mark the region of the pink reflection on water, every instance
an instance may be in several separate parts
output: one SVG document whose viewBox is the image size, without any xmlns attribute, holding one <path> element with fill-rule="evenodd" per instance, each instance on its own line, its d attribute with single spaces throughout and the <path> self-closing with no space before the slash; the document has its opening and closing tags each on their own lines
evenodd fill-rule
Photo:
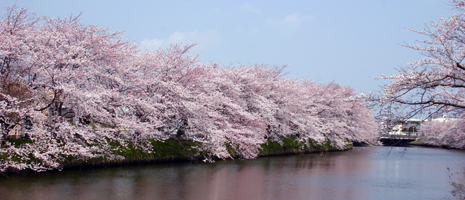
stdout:
<svg viewBox="0 0 465 200">
<path fill-rule="evenodd" d="M 442 198 L 450 196 L 451 187 L 449 183 L 447 168 L 462 170 L 465 165 L 465 152 L 439 149 L 423 149 L 409 148 L 405 154 L 399 154 L 406 149 L 400 148 L 377 147 L 373 148 L 355 148 L 351 151 L 325 153 L 322 157 L 318 154 L 262 158 L 254 160 L 219 161 L 213 164 L 181 164 L 130 166 L 115 168 L 60 172 L 0 179 L 0 199 L 174 199 L 277 199 L 281 200 L 304 199 L 426 199 Z"/>
</svg>

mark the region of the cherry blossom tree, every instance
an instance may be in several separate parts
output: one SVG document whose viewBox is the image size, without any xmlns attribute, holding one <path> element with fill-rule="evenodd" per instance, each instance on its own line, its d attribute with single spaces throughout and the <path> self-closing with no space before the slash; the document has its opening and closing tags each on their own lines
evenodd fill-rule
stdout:
<svg viewBox="0 0 465 200">
<path fill-rule="evenodd" d="M 286 137 L 295 136 L 302 142 L 330 143 L 343 150 L 349 141 L 375 143 L 377 126 L 363 100 L 363 96 L 355 95 L 353 89 L 333 84 L 321 84 L 306 80 L 300 80 L 284 77 L 284 66 L 269 66 L 265 64 L 230 66 L 221 66 L 201 63 L 197 56 L 187 54 L 194 45 L 173 45 L 165 50 L 139 52 L 133 43 L 122 40 L 120 33 L 110 33 L 105 29 L 80 23 L 78 15 L 65 18 L 38 17 L 12 5 L 0 22 L 0 120 L 2 127 L 0 155 L 12 159 L 0 160 L 0 173 L 8 169 L 40 171 L 63 168 L 62 162 L 69 157 L 83 161 L 95 158 L 112 160 L 125 158 L 112 153 L 117 150 L 111 144 L 118 143 L 123 149 L 129 144 L 151 153 L 149 139 L 158 140 L 174 139 L 182 144 L 182 140 L 197 141 L 207 160 L 222 159 L 237 157 L 248 159 L 257 157 L 262 144 L 268 140 L 279 141 Z M 6 135 L 13 126 L 27 122 L 34 124 L 23 131 L 29 134 L 31 141 L 18 147 L 6 140 Z M 231 155 L 231 150 L 235 151 L 237 155 Z"/>
<path fill-rule="evenodd" d="M 267 121 L 272 116 L 274 104 L 266 97 L 272 93 L 272 88 L 274 83 L 281 75 L 280 67 L 268 68 L 264 65 L 255 65 L 253 66 L 247 66 L 216 68 L 210 68 L 209 79 L 213 97 L 210 101 L 215 103 L 209 105 L 210 119 L 211 123 L 219 134 L 213 134 L 215 140 L 224 141 L 231 144 L 231 147 L 237 151 L 243 158 L 253 158 L 257 156 L 260 145 L 265 142 L 265 138 Z M 226 153 L 226 147 L 222 145 L 222 152 Z M 210 144 L 212 142 L 206 141 Z"/>
<path fill-rule="evenodd" d="M 12 125 L 28 120 L 35 124 L 29 130 L 31 138 L 34 142 L 19 149 L 9 143 L 5 143 L 2 153 L 22 152 L 26 155 L 30 153 L 43 162 L 40 167 L 34 169 L 41 170 L 43 166 L 48 169 L 57 167 L 59 160 L 49 158 L 58 158 L 57 154 L 64 156 L 77 154 L 82 155 L 77 158 L 88 159 L 92 155 L 108 152 L 108 139 L 118 139 L 114 136 L 119 130 L 118 126 L 123 119 L 113 117 L 115 103 L 121 100 L 121 84 L 120 75 L 128 68 L 123 66 L 130 60 L 135 52 L 134 47 L 131 43 L 122 41 L 118 33 L 109 33 L 104 29 L 80 24 L 78 17 L 60 18 L 39 18 L 27 13 L 27 10 L 12 6 L 7 8 L 7 13 L 0 23 L 1 32 L 0 53 L 1 62 L 0 69 L 1 79 L 9 85 L 2 85 L 0 109 L 3 135 L 7 134 Z M 78 118 L 89 119 L 89 123 L 94 124 L 94 128 L 84 124 L 70 126 L 63 112 L 65 107 Z M 47 120 L 41 112 L 48 110 L 49 115 Z M 95 148 L 96 143 L 101 149 Z"/>
<path fill-rule="evenodd" d="M 410 29 L 412 31 L 430 39 L 418 40 L 416 44 L 406 44 L 405 47 L 421 52 L 426 57 L 421 60 L 411 62 L 408 67 L 399 69 L 397 74 L 387 76 L 383 75 L 380 79 L 389 80 L 390 84 L 384 86 L 380 100 L 383 109 L 383 116 L 392 115 L 388 112 L 394 112 L 394 115 L 402 115 L 404 119 L 417 115 L 431 116 L 447 112 L 452 115 L 461 116 L 465 107 L 464 101 L 465 73 L 464 61 L 465 57 L 465 44 L 464 40 L 465 16 L 465 2 L 461 0 L 453 0 L 452 3 L 458 13 L 448 18 L 441 18 L 438 22 L 432 21 L 429 27 L 420 30 Z"/>
<path fill-rule="evenodd" d="M 416 44 L 404 44 L 405 47 L 421 52 L 425 56 L 422 60 L 410 62 L 408 67 L 399 69 L 397 74 L 387 76 L 383 75 L 380 79 L 389 80 L 390 84 L 384 86 L 379 102 L 381 106 L 380 113 L 380 118 L 386 121 L 396 121 L 408 119 L 413 117 L 432 118 L 442 117 L 444 113 L 447 113 L 447 117 L 455 117 L 460 119 L 444 123 L 440 122 L 436 122 L 429 120 L 423 124 L 420 131 L 425 143 L 439 146 L 444 145 L 453 146 L 457 148 L 463 148 L 463 134 L 460 133 L 463 121 L 465 105 L 465 43 L 464 39 L 465 21 L 465 1 L 461 0 L 450 1 L 457 13 L 451 17 L 445 18 L 441 18 L 437 21 L 432 21 L 429 27 L 420 30 L 410 29 L 412 31 L 428 38 L 424 40 L 418 40 Z M 393 123 L 385 122 L 385 128 L 389 131 Z"/>
<path fill-rule="evenodd" d="M 420 136 L 423 138 L 422 143 L 435 146 L 446 146 L 461 149 L 465 149 L 465 124 L 464 119 L 458 119 L 454 120 L 452 119 L 442 121 L 432 121 L 424 122 L 421 127 Z"/>
<path fill-rule="evenodd" d="M 290 79 L 284 79 L 280 85 L 282 94 L 277 100 L 279 109 L 275 116 L 277 123 L 274 127 L 287 135 L 297 135 L 303 139 L 311 139 L 319 143 L 323 143 L 327 140 L 333 141 L 335 145 L 342 149 L 346 145 L 346 141 L 374 143 L 377 136 L 377 125 L 374 120 L 370 110 L 363 103 L 362 96 L 358 96 L 353 93 L 353 89 L 342 87 L 336 84 L 332 83 L 326 85 L 314 83 L 310 81 L 298 81 Z"/>
<path fill-rule="evenodd" d="M 33 15 L 28 14 L 26 9 L 19 9 L 13 6 L 7 8 L 6 15 L 0 23 L 0 79 L 1 83 L 0 92 L 0 103 L 1 113 L 0 117 L 1 135 L 5 135 L 15 126 L 20 123 L 22 119 L 26 117 L 26 113 L 30 113 L 32 111 L 28 105 L 31 104 L 30 100 L 32 91 L 23 78 L 29 69 L 25 64 L 27 61 L 21 58 L 32 53 L 27 44 L 33 40 L 35 33 L 37 18 Z"/>
</svg>

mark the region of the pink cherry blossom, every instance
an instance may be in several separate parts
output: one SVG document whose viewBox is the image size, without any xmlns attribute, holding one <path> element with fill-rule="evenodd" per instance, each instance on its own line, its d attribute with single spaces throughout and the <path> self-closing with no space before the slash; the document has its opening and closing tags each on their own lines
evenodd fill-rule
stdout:
<svg viewBox="0 0 465 200">
<path fill-rule="evenodd" d="M 136 45 L 122 39 L 120 33 L 111 33 L 106 29 L 80 23 L 78 15 L 65 18 L 38 17 L 12 5 L 0 22 L 0 80 L 4 83 L 2 88 L 14 88 L 0 90 L 1 155 L 8 156 L 8 160 L 0 160 L 0 171 L 30 169 L 36 171 L 42 171 L 63 168 L 63 160 L 68 157 L 83 161 L 95 158 L 103 158 L 110 161 L 125 158 L 113 153 L 118 150 L 113 144 L 118 143 L 122 149 L 130 144 L 147 152 L 153 152 L 148 138 L 162 141 L 171 138 L 178 141 L 191 140 L 200 143 L 199 149 L 205 153 L 205 160 L 232 158 L 227 148 L 235 149 L 239 158 L 252 159 L 258 156 L 260 146 L 268 140 L 280 141 L 284 137 L 296 136 L 299 141 L 309 144 L 310 140 L 317 143 L 323 143 L 329 140 L 339 149 L 344 149 L 348 141 L 376 143 L 377 127 L 370 110 L 364 103 L 364 97 L 355 94 L 353 89 L 341 86 L 334 83 L 324 84 L 284 77 L 285 66 L 271 66 L 263 64 L 232 66 L 221 66 L 201 63 L 197 57 L 187 54 L 195 45 L 173 45 L 165 50 L 141 52 L 136 49 Z M 9 131 L 18 125 L 22 125 L 22 131 L 33 141 L 16 147 L 5 139 Z"/>
</svg>

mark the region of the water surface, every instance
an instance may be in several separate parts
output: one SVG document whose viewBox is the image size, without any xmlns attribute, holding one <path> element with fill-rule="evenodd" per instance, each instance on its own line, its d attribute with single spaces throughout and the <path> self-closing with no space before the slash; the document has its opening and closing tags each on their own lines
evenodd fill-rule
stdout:
<svg viewBox="0 0 465 200">
<path fill-rule="evenodd" d="M 0 178 L 0 199 L 163 199 L 309 199 L 439 199 L 452 197 L 448 168 L 453 172 L 464 172 L 465 162 L 465 151 L 430 148 L 380 147 L 355 147 L 351 150 L 343 152 L 327 152 L 322 155 L 316 154 L 259 158 L 254 160 L 219 161 L 215 163 L 199 163 L 195 164 L 185 163 L 145 165 L 79 170 L 66 170 L 61 172 L 41 173 Z"/>
</svg>

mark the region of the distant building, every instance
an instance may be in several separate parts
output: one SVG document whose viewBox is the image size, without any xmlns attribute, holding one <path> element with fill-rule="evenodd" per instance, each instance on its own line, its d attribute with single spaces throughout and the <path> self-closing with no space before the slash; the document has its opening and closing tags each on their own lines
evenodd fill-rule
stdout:
<svg viewBox="0 0 465 200">
<path fill-rule="evenodd" d="M 21 138 L 22 134 L 21 129 L 21 125 L 17 124 L 19 125 L 17 125 L 12 129 L 8 132 L 8 137 L 12 138 L 16 138 L 17 139 Z"/>
<path fill-rule="evenodd" d="M 399 131 L 418 132 L 421 128 L 421 123 L 431 121 L 435 121 L 446 122 L 450 120 L 456 120 L 456 118 L 446 118 L 445 114 L 442 118 L 426 119 L 417 119 L 413 118 L 402 121 L 397 122 L 395 126 L 391 129 L 396 132 Z"/>
</svg>

